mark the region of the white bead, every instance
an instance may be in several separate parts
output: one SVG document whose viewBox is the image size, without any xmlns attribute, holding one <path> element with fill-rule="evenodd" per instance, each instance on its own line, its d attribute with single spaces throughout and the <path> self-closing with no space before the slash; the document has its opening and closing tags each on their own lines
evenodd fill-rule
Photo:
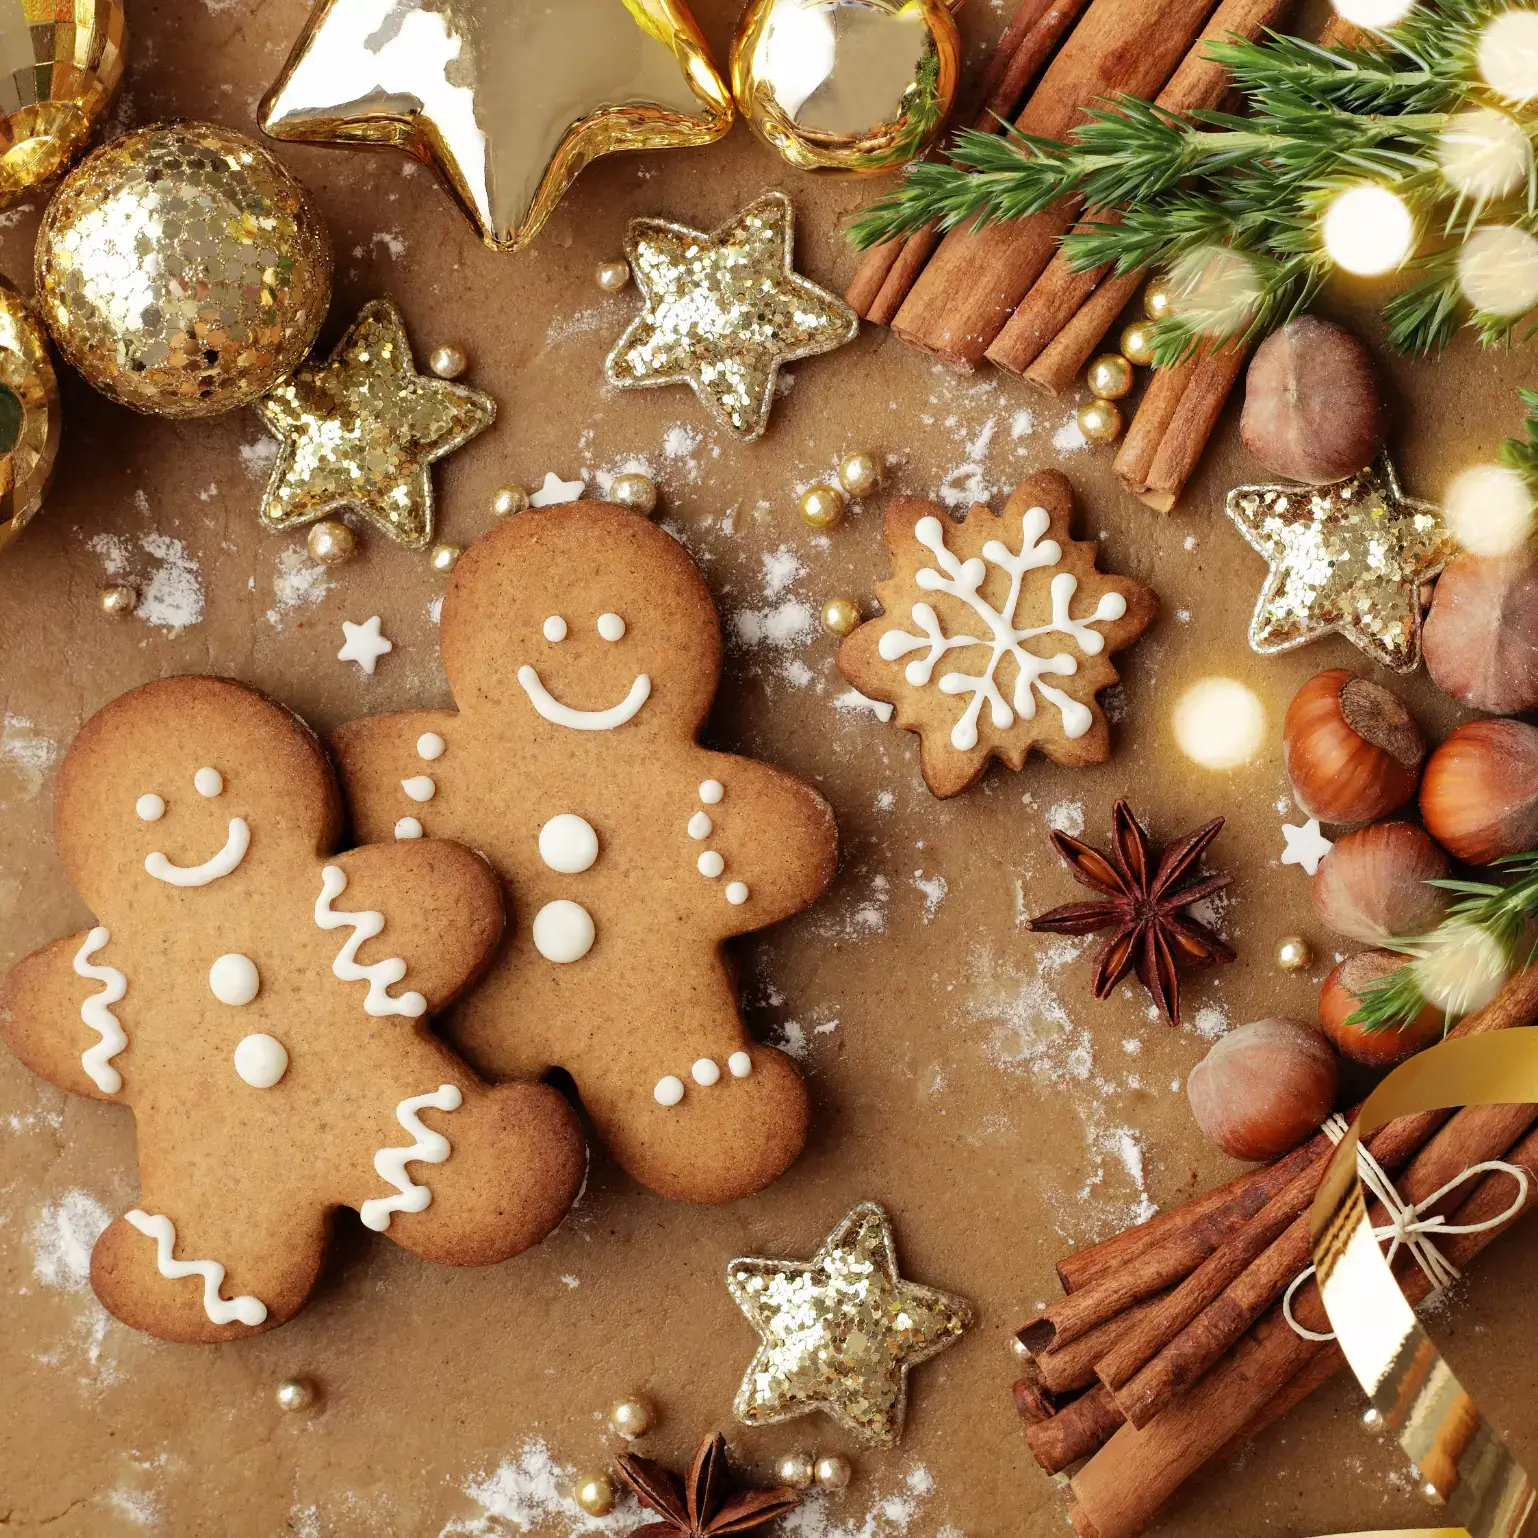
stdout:
<svg viewBox="0 0 1538 1538">
<path fill-rule="evenodd" d="M 194 785 L 199 794 L 207 798 L 213 798 L 220 795 L 224 787 L 223 777 L 217 769 L 205 766 L 198 769 L 194 776 Z"/>
<path fill-rule="evenodd" d="M 721 1071 L 718 1065 L 710 1058 L 702 1058 L 695 1061 L 691 1069 L 691 1075 L 697 1084 L 706 1087 L 716 1084 L 721 1079 Z"/>
<path fill-rule="evenodd" d="M 586 820 L 576 814 L 562 813 L 547 821 L 538 835 L 538 846 L 541 857 L 546 866 L 555 871 L 566 874 L 581 873 L 591 868 L 598 858 L 599 844 L 597 833 Z"/>
<path fill-rule="evenodd" d="M 687 825 L 687 831 L 690 837 L 697 840 L 702 840 L 708 837 L 713 830 L 713 824 L 711 818 L 702 811 L 694 814 L 690 819 Z"/>
<path fill-rule="evenodd" d="M 622 639 L 626 632 L 626 622 L 619 614 L 608 612 L 598 616 L 597 629 L 601 638 L 609 642 L 616 642 Z"/>
<path fill-rule="evenodd" d="M 724 869 L 724 859 L 717 851 L 707 850 L 700 855 L 697 862 L 697 867 L 701 875 L 713 879 L 720 876 Z"/>
<path fill-rule="evenodd" d="M 713 779 L 707 779 L 698 786 L 699 799 L 705 804 L 710 805 L 718 804 L 724 797 L 724 787 L 720 781 Z"/>
<path fill-rule="evenodd" d="M 726 900 L 733 905 L 742 905 L 747 901 L 750 894 L 748 886 L 744 882 L 736 881 L 728 885 L 725 892 Z"/>
<path fill-rule="evenodd" d="M 731 1054 L 727 1061 L 728 1070 L 734 1078 L 744 1078 L 750 1076 L 752 1072 L 752 1059 L 748 1052 L 740 1050 Z"/>
<path fill-rule="evenodd" d="M 568 632 L 567 622 L 560 615 L 552 615 L 545 620 L 542 628 L 545 639 L 552 643 L 558 643 L 564 640 Z"/>
<path fill-rule="evenodd" d="M 430 731 L 419 736 L 416 746 L 418 754 L 424 761 L 433 761 L 441 757 L 446 750 L 446 743 L 441 735 Z"/>
<path fill-rule="evenodd" d="M 261 1089 L 273 1087 L 284 1077 L 289 1061 L 288 1054 L 282 1044 L 268 1034 L 254 1034 L 244 1037 L 238 1044 L 234 1053 L 234 1066 L 239 1077 L 250 1086 Z"/>
<path fill-rule="evenodd" d="M 532 928 L 534 944 L 538 952 L 549 961 L 564 964 L 576 962 L 588 953 L 596 939 L 593 919 L 581 905 L 566 899 L 560 899 L 546 904 L 535 916 Z"/>
<path fill-rule="evenodd" d="M 435 782 L 429 775 L 419 775 L 401 781 L 403 791 L 413 800 L 422 803 L 432 800 L 436 791 Z"/>
<path fill-rule="evenodd" d="M 165 803 L 162 797 L 153 793 L 146 793 L 138 798 L 135 808 L 137 816 L 143 821 L 150 822 L 159 820 L 165 813 Z"/>
<path fill-rule="evenodd" d="M 685 1085 L 677 1075 L 666 1075 L 659 1080 L 654 1090 L 654 1098 L 659 1104 L 669 1107 L 679 1104 L 685 1096 Z"/>
<path fill-rule="evenodd" d="M 209 983 L 214 996 L 222 1003 L 232 1006 L 245 1006 L 255 999 L 260 987 L 259 971 L 249 957 L 238 953 L 227 953 L 217 958 L 210 968 Z"/>
<path fill-rule="evenodd" d="M 394 829 L 396 840 L 419 839 L 423 837 L 424 830 L 421 821 L 415 817 L 407 816 L 397 820 Z"/>
</svg>

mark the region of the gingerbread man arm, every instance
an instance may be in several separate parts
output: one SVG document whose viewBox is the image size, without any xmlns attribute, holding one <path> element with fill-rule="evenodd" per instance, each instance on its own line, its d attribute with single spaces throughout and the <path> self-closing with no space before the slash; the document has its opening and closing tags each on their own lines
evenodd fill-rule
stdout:
<svg viewBox="0 0 1538 1538">
<path fill-rule="evenodd" d="M 108 964 L 108 943 L 105 930 L 92 930 L 61 939 L 35 952 L 15 965 L 0 983 L 0 1038 L 35 1073 L 67 1092 L 111 1101 L 122 1087 L 122 1052 L 127 1044 L 115 1007 L 126 991 L 126 978 Z"/>
<path fill-rule="evenodd" d="M 443 831 L 436 807 L 414 803 L 403 790 L 402 781 L 418 774 L 433 775 L 434 763 L 421 757 L 418 745 L 427 733 L 451 739 L 461 719 L 454 711 L 409 711 L 357 719 L 342 726 L 331 737 L 331 747 L 351 817 L 354 836 L 359 843 L 386 842 L 395 837 L 396 824 L 403 816 L 422 812 L 430 833 Z"/>
</svg>

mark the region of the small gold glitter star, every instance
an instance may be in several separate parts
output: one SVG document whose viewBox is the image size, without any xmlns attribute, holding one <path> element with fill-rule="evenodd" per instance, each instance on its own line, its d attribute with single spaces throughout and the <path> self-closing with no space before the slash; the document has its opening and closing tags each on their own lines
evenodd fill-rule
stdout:
<svg viewBox="0 0 1538 1538">
<path fill-rule="evenodd" d="M 890 1221 L 880 1206 L 863 1202 L 840 1223 L 809 1263 L 742 1258 L 729 1263 L 726 1277 L 731 1292 L 761 1338 L 761 1346 L 741 1384 L 733 1411 L 747 1425 L 782 1421 L 822 1409 L 855 1434 L 877 1445 L 895 1445 L 903 1427 L 908 1369 L 951 1345 L 973 1321 L 969 1304 L 958 1298 L 899 1277 Z"/>
<path fill-rule="evenodd" d="M 1340 483 L 1318 488 L 1295 484 L 1241 486 L 1229 492 L 1225 508 L 1243 535 L 1271 567 L 1250 626 L 1250 644 L 1255 652 L 1271 656 L 1334 632 L 1344 636 L 1374 660 L 1398 672 L 1414 672 L 1421 660 L 1422 585 L 1438 574 L 1457 548 L 1436 506 L 1404 496 L 1387 455 L 1375 464 Z"/>
<path fill-rule="evenodd" d="M 626 254 L 647 304 L 606 359 L 606 378 L 622 388 L 686 383 L 727 428 L 746 440 L 758 438 L 766 427 L 780 364 L 835 349 L 858 335 L 859 319 L 845 302 L 793 272 L 793 208 L 785 195 L 771 191 L 711 234 L 655 219 L 633 219 L 627 227 Z"/>
<path fill-rule="evenodd" d="M 416 372 L 402 318 L 392 302 L 381 300 L 367 304 L 326 361 L 310 360 L 257 403 L 257 411 L 283 444 L 263 498 L 260 519 L 269 529 L 282 530 L 306 524 L 350 506 L 395 541 L 412 550 L 426 547 L 433 535 L 433 497 L 429 466 L 492 424 L 496 403 L 482 392 Z"/>
</svg>

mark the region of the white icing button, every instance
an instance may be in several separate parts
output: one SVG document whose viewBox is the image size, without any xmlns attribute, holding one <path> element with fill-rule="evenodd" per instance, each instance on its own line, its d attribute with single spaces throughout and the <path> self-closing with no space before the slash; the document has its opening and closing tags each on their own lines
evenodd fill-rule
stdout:
<svg viewBox="0 0 1538 1538">
<path fill-rule="evenodd" d="M 691 1075 L 696 1082 L 703 1087 L 709 1087 L 720 1081 L 721 1071 L 718 1065 L 710 1058 L 702 1058 L 695 1061 L 691 1069 Z"/>
<path fill-rule="evenodd" d="M 422 838 L 424 833 L 423 826 L 420 820 L 415 817 L 408 816 L 400 819 L 395 824 L 394 833 L 397 840 Z"/>
<path fill-rule="evenodd" d="M 575 814 L 558 814 L 544 825 L 538 836 L 538 847 L 543 862 L 551 869 L 561 873 L 574 874 L 588 870 L 598 858 L 599 844 L 596 832 L 586 820 Z"/>
<path fill-rule="evenodd" d="M 748 886 L 744 882 L 736 881 L 729 884 L 726 889 L 725 894 L 727 901 L 734 905 L 740 905 L 746 902 L 750 894 Z"/>
<path fill-rule="evenodd" d="M 234 1066 L 239 1077 L 250 1086 L 260 1089 L 270 1088 L 278 1083 L 286 1072 L 289 1060 L 286 1050 L 278 1040 L 268 1034 L 253 1034 L 245 1037 L 237 1044 L 234 1054 Z"/>
<path fill-rule="evenodd" d="M 717 851 L 707 850 L 700 855 L 697 863 L 697 867 L 701 875 L 713 879 L 720 876 L 724 869 L 724 859 Z"/>
<path fill-rule="evenodd" d="M 563 964 L 578 961 L 588 953 L 594 943 L 595 930 L 592 918 L 581 905 L 569 900 L 561 899 L 546 904 L 535 916 L 532 929 L 534 943 L 539 953 L 550 961 Z"/>
<path fill-rule="evenodd" d="M 701 840 L 708 837 L 713 830 L 713 824 L 711 819 L 705 812 L 696 812 L 690 819 L 687 825 L 687 831 L 690 837 L 697 840 Z"/>
<path fill-rule="evenodd" d="M 436 791 L 435 782 L 429 775 L 419 775 L 401 781 L 402 788 L 409 797 L 415 801 L 422 803 L 432 800 Z"/>
<path fill-rule="evenodd" d="M 441 757 L 446 750 L 446 743 L 440 734 L 428 732 L 419 736 L 416 746 L 419 757 L 426 761 L 433 761 Z"/>
<path fill-rule="evenodd" d="M 542 629 L 545 639 L 552 643 L 558 643 L 564 640 L 568 632 L 567 622 L 560 615 L 552 615 L 545 620 Z"/>
<path fill-rule="evenodd" d="M 733 1077 L 742 1078 L 750 1076 L 752 1072 L 752 1059 L 748 1052 L 739 1050 L 730 1055 L 727 1061 L 728 1068 Z"/>
<path fill-rule="evenodd" d="M 597 629 L 601 638 L 609 642 L 616 642 L 622 639 L 626 632 L 626 622 L 620 615 L 611 612 L 600 615 L 597 621 Z"/>
<path fill-rule="evenodd" d="M 707 805 L 717 804 L 724 798 L 724 786 L 716 779 L 707 779 L 698 786 L 698 795 L 700 800 Z"/>
<path fill-rule="evenodd" d="M 685 1085 L 677 1075 L 666 1075 L 660 1079 L 654 1089 L 654 1098 L 659 1104 L 669 1107 L 679 1104 L 683 1099 L 685 1092 Z"/>
<path fill-rule="evenodd" d="M 204 766 L 198 769 L 194 776 L 194 785 L 199 794 L 207 798 L 219 797 L 224 788 L 223 776 L 216 768 Z"/>
<path fill-rule="evenodd" d="M 135 807 L 137 816 L 143 821 L 150 822 L 159 820 L 165 813 L 165 803 L 162 797 L 153 793 L 146 793 L 138 798 Z"/>
<path fill-rule="evenodd" d="M 227 953 L 217 958 L 210 968 L 209 985 L 216 999 L 225 1004 L 233 1006 L 246 1006 L 256 997 L 260 987 L 259 973 L 251 959 L 241 953 Z"/>
</svg>

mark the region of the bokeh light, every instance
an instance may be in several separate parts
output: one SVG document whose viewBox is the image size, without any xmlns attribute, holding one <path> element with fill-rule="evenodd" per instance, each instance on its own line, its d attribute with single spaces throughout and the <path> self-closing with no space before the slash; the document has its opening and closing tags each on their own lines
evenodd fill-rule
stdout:
<svg viewBox="0 0 1538 1538">
<path fill-rule="evenodd" d="M 1510 195 L 1525 185 L 1533 165 L 1532 145 L 1520 124 L 1507 113 L 1491 108 L 1480 108 L 1456 114 L 1438 137 L 1436 153 L 1444 177 L 1456 191 L 1479 204 Z"/>
<path fill-rule="evenodd" d="M 1521 229 L 1509 226 L 1487 226 L 1475 230 L 1464 242 L 1457 259 L 1458 281 L 1465 296 L 1477 311 L 1500 317 L 1520 316 L 1538 304 L 1538 240 Z"/>
<path fill-rule="evenodd" d="M 1466 551 L 1477 556 L 1500 556 L 1515 550 L 1529 538 L 1534 520 L 1533 496 L 1525 480 L 1518 472 L 1501 465 L 1491 464 L 1474 466 L 1458 474 L 1448 486 L 1443 499 L 1443 515 L 1452 534 Z"/>
<path fill-rule="evenodd" d="M 1335 0 L 1334 8 L 1342 19 L 1356 26 L 1369 30 L 1378 30 L 1402 20 L 1413 8 L 1414 0 Z"/>
<path fill-rule="evenodd" d="M 1523 104 L 1538 96 L 1538 10 L 1512 9 L 1491 18 L 1481 31 L 1476 49 L 1476 65 L 1483 80 L 1500 95 L 1517 104 Z"/>
<path fill-rule="evenodd" d="M 1172 299 L 1172 313 L 1194 332 L 1225 338 L 1247 328 L 1264 287 L 1250 257 L 1220 245 L 1201 247 L 1179 258 L 1169 271 L 1168 281 Z"/>
<path fill-rule="evenodd" d="M 1385 187 L 1364 183 L 1338 194 L 1326 209 L 1323 221 L 1323 238 L 1326 252 L 1337 266 L 1348 272 L 1364 276 L 1382 275 L 1400 266 L 1414 244 L 1414 227 L 1409 211 L 1401 199 Z"/>
<path fill-rule="evenodd" d="M 1236 680 L 1216 675 L 1198 681 L 1182 693 L 1175 703 L 1172 722 L 1177 745 L 1186 756 L 1203 768 L 1221 771 L 1232 770 L 1255 759 L 1266 741 L 1266 716 L 1264 706 L 1254 691 Z"/>
<path fill-rule="evenodd" d="M 1442 925 L 1412 965 L 1416 983 L 1426 1000 L 1451 1014 L 1463 1016 L 1485 1006 L 1496 996 L 1508 975 L 1510 962 L 1503 945 L 1486 930 L 1467 922 L 1452 920 Z"/>
</svg>

